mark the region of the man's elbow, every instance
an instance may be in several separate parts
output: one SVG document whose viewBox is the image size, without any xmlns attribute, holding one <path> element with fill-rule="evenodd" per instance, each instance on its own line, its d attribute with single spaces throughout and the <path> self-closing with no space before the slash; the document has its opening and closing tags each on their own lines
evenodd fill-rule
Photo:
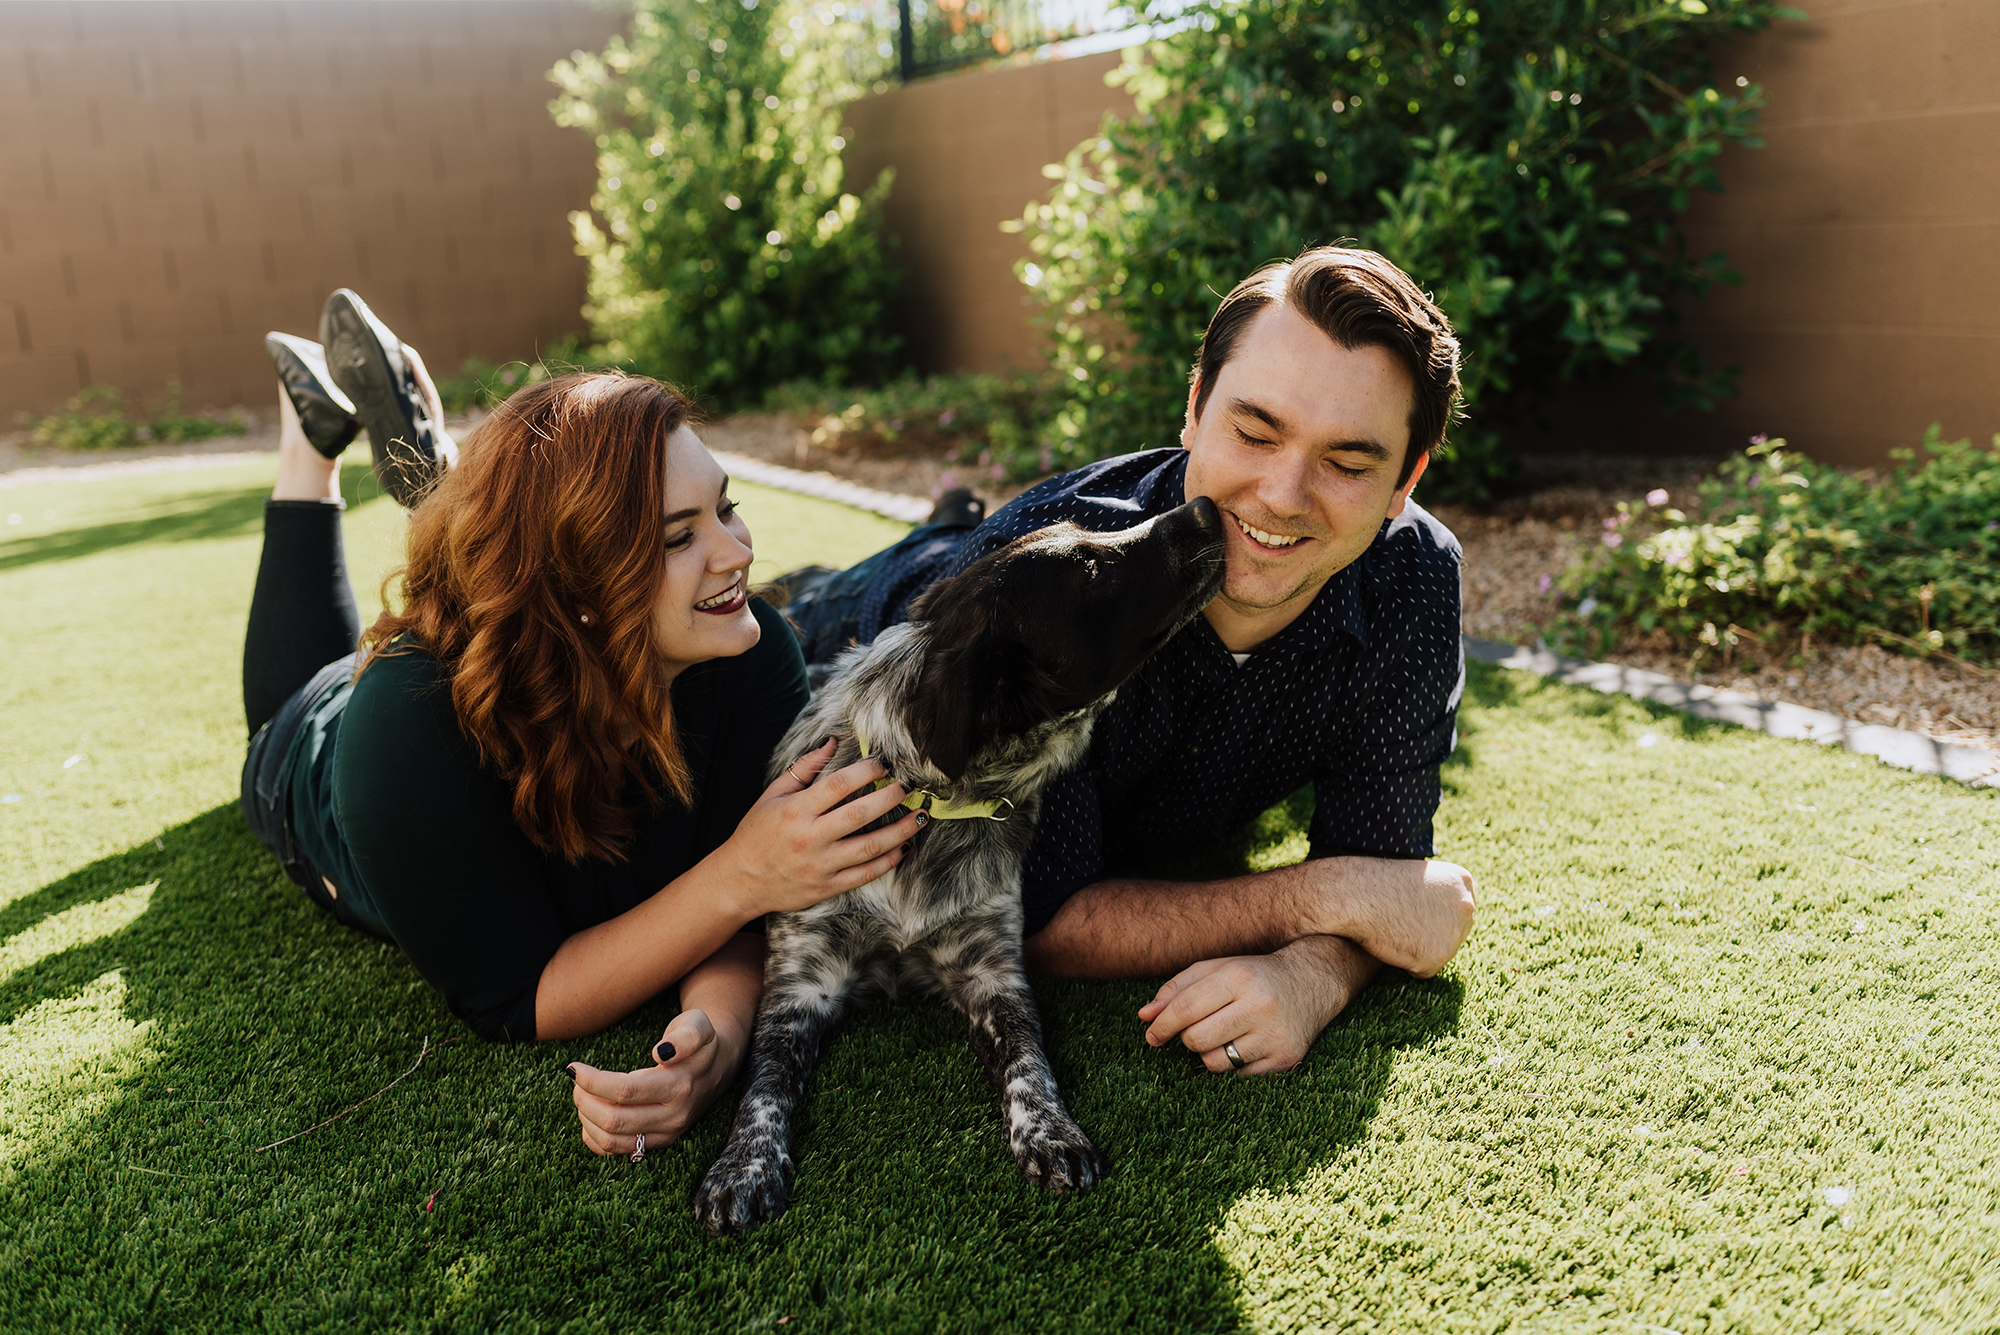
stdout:
<svg viewBox="0 0 2000 1335">
<path fill-rule="evenodd" d="M 1473 928 L 1477 907 L 1477 891 L 1475 879 L 1467 869 L 1453 863 L 1434 860 L 1428 863 L 1426 880 L 1437 896 L 1447 920 L 1455 925 L 1455 936 L 1446 959 L 1455 954 Z"/>
</svg>

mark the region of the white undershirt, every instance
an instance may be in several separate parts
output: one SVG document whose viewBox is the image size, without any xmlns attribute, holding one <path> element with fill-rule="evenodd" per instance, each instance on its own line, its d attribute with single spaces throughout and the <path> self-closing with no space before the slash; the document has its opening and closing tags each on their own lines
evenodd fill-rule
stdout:
<svg viewBox="0 0 2000 1335">
<path fill-rule="evenodd" d="M 1232 653 L 1231 655 L 1238 667 L 1245 664 L 1250 656 L 1248 653 Z"/>
</svg>

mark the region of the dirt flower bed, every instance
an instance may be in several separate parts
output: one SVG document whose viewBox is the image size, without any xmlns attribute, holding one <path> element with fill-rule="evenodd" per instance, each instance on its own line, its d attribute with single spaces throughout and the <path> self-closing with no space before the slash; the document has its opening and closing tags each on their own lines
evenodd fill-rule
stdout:
<svg viewBox="0 0 2000 1335">
<path fill-rule="evenodd" d="M 1436 509 L 1465 547 L 1463 627 L 1469 635 L 1520 643 L 1535 644 L 1556 606 L 1553 584 L 1580 539 L 1594 538 L 1619 501 L 1637 502 L 1656 487 L 1674 496 L 1689 496 L 1707 467 L 1700 461 L 1530 460 L 1528 493 L 1477 512 L 1442 505 Z M 1816 647 L 1802 658 L 1776 663 L 1718 661 L 1713 651 L 1701 662 L 1655 641 L 1633 635 L 1617 647 L 1615 661 L 1759 698 L 1799 704 L 1869 723 L 1898 727 L 1948 741 L 2000 751 L 2000 675 L 1935 659 L 1916 659 L 1872 645 Z"/>
</svg>

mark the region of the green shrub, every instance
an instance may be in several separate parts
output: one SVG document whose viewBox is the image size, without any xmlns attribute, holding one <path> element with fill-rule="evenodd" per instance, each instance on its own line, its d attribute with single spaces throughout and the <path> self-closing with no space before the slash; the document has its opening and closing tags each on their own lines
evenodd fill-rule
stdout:
<svg viewBox="0 0 2000 1335">
<path fill-rule="evenodd" d="M 61 409 L 36 421 L 32 428 L 32 439 L 37 445 L 74 450 L 99 450 L 138 445 L 137 425 L 128 417 L 120 391 L 114 386 L 94 385 L 85 388 L 67 401 Z"/>
<path fill-rule="evenodd" d="M 239 414 L 187 414 L 182 407 L 182 387 L 178 381 L 170 381 L 165 404 L 153 417 L 134 421 L 115 385 L 92 385 L 82 390 L 57 411 L 34 422 L 31 437 L 37 445 L 74 450 L 98 450 L 129 447 L 151 442 L 182 443 L 223 436 L 244 435 L 249 425 Z"/>
<path fill-rule="evenodd" d="M 1046 375 L 1010 376 L 962 373 L 924 378 L 905 377 L 871 390 L 836 392 L 806 381 L 780 387 L 766 398 L 766 408 L 810 422 L 815 445 L 838 448 L 842 442 L 874 439 L 966 467 L 966 479 L 995 480 L 1030 477 L 1053 470 L 1054 461 L 1040 441 L 1040 429 L 1061 404 L 1061 390 Z"/>
<path fill-rule="evenodd" d="M 1711 650 L 1773 660 L 1818 640 L 1849 643 L 1879 640 L 1922 654 L 1942 652 L 1989 665 L 2000 659 L 2000 437 L 1991 450 L 1943 440 L 1934 424 L 1918 452 L 1901 449 L 1888 472 L 1843 472 L 1786 449 L 1784 440 L 1761 440 L 1702 484 L 1689 512 L 1666 507 L 1666 493 L 1653 492 L 1642 507 L 1623 503 L 1560 578 L 1567 606 L 1550 638 L 1562 647 L 1599 655 L 1629 636 L 1661 632 L 1699 658 Z"/>
<path fill-rule="evenodd" d="M 160 410 L 137 429 L 137 439 L 171 443 L 183 443 L 225 436 L 239 436 L 247 433 L 249 423 L 237 413 L 221 414 L 215 412 L 188 414 L 183 409 L 183 385 L 176 379 L 169 381 L 167 400 Z"/>
<path fill-rule="evenodd" d="M 1710 78 L 1709 44 L 1791 13 L 1768 0 L 1545 0 L 1479 6 L 1471 0 L 1247 0 L 1152 0 L 1156 18 L 1183 13 L 1187 27 L 1131 55 L 1119 74 L 1139 107 L 1046 171 L 1058 184 L 1020 220 L 1036 257 L 1020 271 L 1046 302 L 1056 367 L 1072 394 L 1055 427 L 1057 453 L 1068 462 L 1173 441 L 1182 421 L 1188 370 L 1218 296 L 1263 263 L 1344 238 L 1385 253 L 1429 288 L 1462 335 L 1468 417 L 1425 485 L 1429 493 L 1477 497 L 1505 470 L 1499 430 L 1565 381 L 1615 365 L 1646 366 L 1662 381 L 1669 405 L 1709 404 L 1729 383 L 1674 334 L 1668 300 L 1730 278 L 1721 255 L 1690 256 L 1677 223 L 1695 187 L 1718 188 L 1713 162 L 1727 143 L 1749 144 L 1761 90 Z"/>
<path fill-rule="evenodd" d="M 897 280 L 879 220 L 889 172 L 856 195 L 842 190 L 840 111 L 880 65 L 875 29 L 804 4 L 747 0 L 644 0 L 632 17 L 629 36 L 614 37 L 602 55 L 578 54 L 553 70 L 564 95 L 551 105 L 557 120 L 595 135 L 600 183 L 589 214 L 572 215 L 579 247 L 590 265 L 588 316 L 606 357 L 636 365 L 731 407 L 752 404 L 771 386 L 803 378 L 824 383 L 875 383 L 897 368 L 898 343 L 886 323 Z"/>
</svg>

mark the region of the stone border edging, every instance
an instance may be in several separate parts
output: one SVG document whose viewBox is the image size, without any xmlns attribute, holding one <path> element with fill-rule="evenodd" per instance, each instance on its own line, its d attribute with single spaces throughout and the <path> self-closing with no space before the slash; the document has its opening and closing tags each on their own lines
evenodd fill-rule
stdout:
<svg viewBox="0 0 2000 1335">
<path fill-rule="evenodd" d="M 1466 656 L 1502 667 L 1531 671 L 1560 682 L 1663 704 L 1702 718 L 1734 724 L 1776 736 L 1838 746 L 1907 770 L 1951 778 L 1971 785 L 2000 787 L 2000 753 L 1926 737 L 1912 731 L 1863 723 L 1799 705 L 1762 700 L 1747 694 L 1682 682 L 1650 670 L 1559 656 L 1551 651 L 1462 636 Z"/>
<path fill-rule="evenodd" d="M 832 501 L 905 522 L 920 524 L 927 519 L 934 505 L 929 500 L 865 487 L 825 473 L 808 472 L 732 453 L 717 451 L 712 455 L 733 477 L 772 488 Z"/>
<path fill-rule="evenodd" d="M 191 453 L 57 466 L 31 466 L 0 474 L 0 491 L 57 482 L 100 480 L 121 477 L 153 475 L 256 462 L 271 456 L 274 450 L 254 451 Z"/>
</svg>

